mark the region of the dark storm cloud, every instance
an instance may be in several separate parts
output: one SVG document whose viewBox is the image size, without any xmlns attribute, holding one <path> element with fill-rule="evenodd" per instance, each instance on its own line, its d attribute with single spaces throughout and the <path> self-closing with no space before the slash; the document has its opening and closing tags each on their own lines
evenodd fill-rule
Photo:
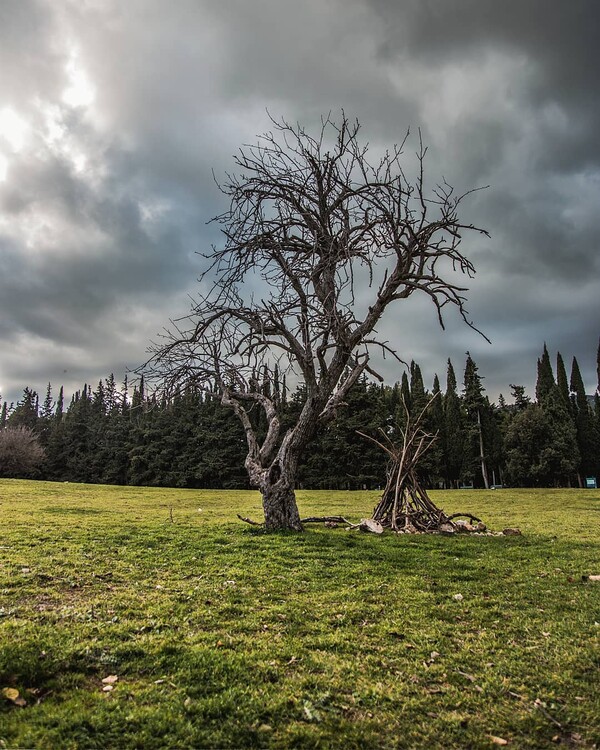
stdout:
<svg viewBox="0 0 600 750">
<path fill-rule="evenodd" d="M 94 0 L 54 2 L 7 0 L 0 4 L 0 108 L 11 107 L 28 125 L 24 146 L 13 153 L 0 134 L 0 155 L 8 159 L 7 179 L 0 186 L 0 332 L 4 341 L 0 385 L 10 398 L 27 382 L 41 389 L 48 379 L 76 386 L 142 362 L 149 338 L 171 317 L 184 313 L 202 265 L 195 254 L 219 239 L 217 227 L 204 223 L 225 207 L 213 179 L 232 167 L 231 154 L 269 126 L 266 110 L 310 125 L 331 110 L 359 117 L 375 150 L 401 140 L 407 128 L 421 128 L 429 148 L 427 168 L 433 182 L 444 175 L 460 190 L 490 184 L 465 202 L 465 219 L 490 230 L 492 240 L 466 239 L 465 250 L 479 270 L 469 287 L 469 309 L 477 325 L 494 341 L 492 347 L 451 315 L 444 335 L 426 302 L 412 302 L 382 323 L 382 332 L 399 345 L 403 357 L 420 361 L 429 380 L 436 370 L 444 382 L 446 357 L 451 356 L 459 372 L 468 348 L 476 358 L 491 394 L 507 393 L 510 381 L 531 385 L 542 344 L 580 358 L 589 391 L 592 387 L 599 304 L 600 98 L 597 93 L 599 6 L 594 0 L 555 3 L 539 0 L 411 0 L 245 1 Z M 389 381 L 401 376 L 389 361 L 382 366 Z"/>
</svg>

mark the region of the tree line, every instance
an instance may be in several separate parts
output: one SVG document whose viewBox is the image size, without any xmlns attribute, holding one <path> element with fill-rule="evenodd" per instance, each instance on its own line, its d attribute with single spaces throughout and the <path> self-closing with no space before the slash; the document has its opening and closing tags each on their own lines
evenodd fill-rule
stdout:
<svg viewBox="0 0 600 750">
<path fill-rule="evenodd" d="M 350 389 L 334 420 L 320 431 L 305 452 L 298 473 L 298 486 L 317 489 L 375 489 L 385 484 L 386 456 L 377 446 L 360 435 L 358 431 L 376 436 L 379 430 L 398 440 L 407 415 L 417 416 L 431 402 L 425 416 L 425 429 L 438 437 L 419 468 L 424 485 L 441 488 L 509 486 L 582 486 L 587 476 L 600 476 L 600 388 L 593 397 L 587 396 L 577 359 L 573 358 L 569 376 L 560 352 L 554 367 L 545 345 L 537 364 L 535 398 L 528 397 L 523 386 L 512 384 L 510 404 L 501 394 L 497 402 L 489 401 L 476 362 L 467 354 L 460 386 L 452 362 L 448 360 L 444 388 L 436 374 L 431 389 L 425 387 L 420 367 L 414 361 L 394 386 L 376 383 L 363 376 Z M 3 403 L 0 418 L 0 476 L 77 482 L 197 488 L 245 489 L 249 485 L 244 463 L 247 450 L 243 429 L 232 411 L 221 404 L 220 395 L 190 388 L 169 398 L 147 392 L 143 377 L 130 389 L 127 379 L 119 386 L 112 374 L 93 388 L 86 384 L 65 404 L 62 386 L 56 397 L 49 383 L 44 399 L 28 386 L 17 404 Z M 302 384 L 292 391 L 278 372 L 265 369 L 256 375 L 261 389 L 275 402 L 283 425 L 293 424 L 304 401 Z M 257 408 L 251 415 L 258 433 L 268 430 L 264 414 Z M 600 347 L 597 356 L 600 383 Z"/>
</svg>

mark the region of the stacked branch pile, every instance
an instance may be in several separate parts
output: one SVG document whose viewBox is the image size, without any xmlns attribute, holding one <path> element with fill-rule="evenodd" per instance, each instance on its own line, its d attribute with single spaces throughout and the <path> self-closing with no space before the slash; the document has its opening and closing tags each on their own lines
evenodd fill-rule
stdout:
<svg viewBox="0 0 600 750">
<path fill-rule="evenodd" d="M 400 445 L 395 445 L 381 429 L 381 440 L 359 433 L 379 445 L 388 455 L 390 459 L 386 484 L 380 501 L 374 510 L 372 520 L 399 533 L 474 531 L 485 531 L 485 525 L 477 518 L 468 514 L 455 514 L 449 516 L 432 501 L 419 479 L 418 467 L 423 457 L 437 438 L 437 434 L 430 434 L 424 428 L 424 418 L 427 410 L 438 394 L 436 394 L 416 418 L 411 416 L 405 404 L 406 424 L 401 431 L 402 441 Z M 475 523 L 471 524 L 463 520 L 453 521 L 460 516 L 465 516 Z"/>
</svg>

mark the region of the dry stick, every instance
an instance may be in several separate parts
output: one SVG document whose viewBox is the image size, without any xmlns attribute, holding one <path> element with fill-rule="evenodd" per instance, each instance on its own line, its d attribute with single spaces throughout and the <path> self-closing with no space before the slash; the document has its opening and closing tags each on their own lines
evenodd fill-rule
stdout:
<svg viewBox="0 0 600 750">
<path fill-rule="evenodd" d="M 249 518 L 241 516 L 240 514 L 237 514 L 237 517 L 242 521 L 255 526 L 264 526 L 264 522 L 257 522 Z"/>
<path fill-rule="evenodd" d="M 318 517 L 309 517 L 301 519 L 301 523 L 318 523 L 323 522 L 342 523 L 352 525 L 345 517 L 341 516 L 326 516 Z"/>
</svg>

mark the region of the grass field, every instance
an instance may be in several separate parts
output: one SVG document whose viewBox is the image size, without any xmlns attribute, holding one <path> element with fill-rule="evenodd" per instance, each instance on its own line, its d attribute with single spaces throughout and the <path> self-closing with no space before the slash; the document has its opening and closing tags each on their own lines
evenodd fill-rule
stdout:
<svg viewBox="0 0 600 750">
<path fill-rule="evenodd" d="M 447 511 L 471 511 L 493 527 L 520 526 L 522 537 L 373 536 L 340 529 L 311 528 L 303 535 L 266 535 L 236 520 L 235 513 L 260 517 L 258 494 L 91 486 L 0 480 L 0 691 L 0 748 L 68 749 L 73 748 L 178 748 L 493 748 L 600 747 L 600 583 L 582 583 L 582 574 L 600 574 L 600 491 L 474 491 L 432 494 Z M 299 492 L 302 515 L 334 513 L 357 519 L 371 513 L 376 493 Z"/>
</svg>

